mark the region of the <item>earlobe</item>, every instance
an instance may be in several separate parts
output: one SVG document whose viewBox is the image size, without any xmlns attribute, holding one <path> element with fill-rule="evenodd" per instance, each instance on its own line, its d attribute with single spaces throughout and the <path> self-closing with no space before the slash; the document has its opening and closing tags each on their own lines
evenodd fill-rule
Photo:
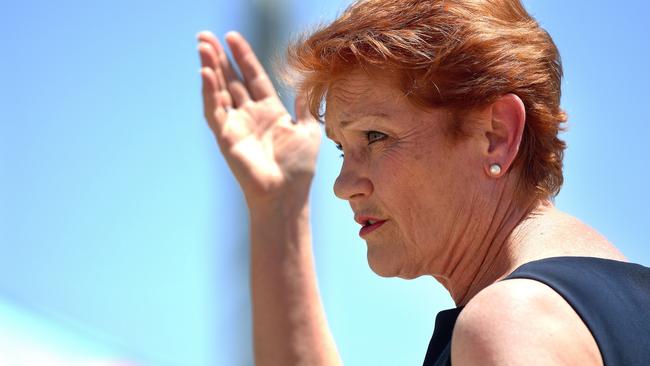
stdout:
<svg viewBox="0 0 650 366">
<path fill-rule="evenodd" d="M 526 114 L 524 104 L 518 96 L 514 94 L 506 94 L 495 101 L 491 107 L 491 124 L 485 135 L 488 141 L 488 148 L 487 153 L 486 170 L 491 177 L 496 177 L 500 176 L 508 170 L 516 158 L 522 138 L 525 125 Z"/>
</svg>

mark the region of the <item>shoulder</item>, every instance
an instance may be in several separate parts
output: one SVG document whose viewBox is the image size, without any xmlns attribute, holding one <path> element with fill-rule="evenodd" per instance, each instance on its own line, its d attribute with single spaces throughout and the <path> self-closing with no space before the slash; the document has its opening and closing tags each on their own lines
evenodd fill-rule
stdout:
<svg viewBox="0 0 650 366">
<path fill-rule="evenodd" d="M 473 298 L 462 311 L 455 325 L 452 340 L 452 363 L 459 365 L 508 365 L 531 364 L 556 365 L 602 365 L 601 356 L 593 336 L 577 314 L 563 298 L 549 287 L 537 281 L 525 279 L 514 279 L 496 283 L 486 288 Z"/>
</svg>

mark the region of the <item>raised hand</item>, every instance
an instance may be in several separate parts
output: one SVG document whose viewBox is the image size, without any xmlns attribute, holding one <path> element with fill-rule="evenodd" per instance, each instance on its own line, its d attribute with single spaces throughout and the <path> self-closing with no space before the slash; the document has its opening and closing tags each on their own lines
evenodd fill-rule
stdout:
<svg viewBox="0 0 650 366">
<path fill-rule="evenodd" d="M 243 80 L 239 78 L 220 43 L 211 32 L 201 32 L 198 36 L 203 88 L 203 97 L 205 117 L 228 164 L 242 188 L 249 203 L 283 197 L 293 193 L 302 194 L 308 190 L 313 177 L 320 140 L 320 129 L 317 122 L 310 116 L 305 100 L 299 96 L 296 101 L 296 121 L 292 121 L 291 117 L 279 98 L 268 76 L 248 43 L 239 33 L 231 32 L 226 35 L 226 41 L 241 72 Z"/>
</svg>

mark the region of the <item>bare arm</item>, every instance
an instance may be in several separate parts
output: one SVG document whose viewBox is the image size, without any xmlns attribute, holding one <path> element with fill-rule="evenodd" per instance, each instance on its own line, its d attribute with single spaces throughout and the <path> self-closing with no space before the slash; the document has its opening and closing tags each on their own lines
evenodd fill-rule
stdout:
<svg viewBox="0 0 650 366">
<path fill-rule="evenodd" d="M 226 40 L 242 73 L 243 81 L 235 73 L 220 43 L 210 32 L 201 32 L 199 36 L 199 50 L 202 66 L 203 93 L 205 117 L 215 136 L 225 158 L 242 188 L 249 208 L 251 231 L 251 285 L 253 305 L 253 328 L 256 365 L 333 365 L 341 363 L 325 317 L 317 286 L 312 251 L 308 198 L 320 140 L 320 130 L 316 121 L 312 119 L 300 97 L 296 104 L 297 121 L 293 122 L 280 100 L 272 84 L 249 45 L 238 33 L 227 34 Z"/>
</svg>

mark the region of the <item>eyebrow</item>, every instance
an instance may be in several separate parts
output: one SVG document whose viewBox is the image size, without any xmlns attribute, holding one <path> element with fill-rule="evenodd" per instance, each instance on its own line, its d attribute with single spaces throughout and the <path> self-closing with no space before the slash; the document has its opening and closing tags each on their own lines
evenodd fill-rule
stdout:
<svg viewBox="0 0 650 366">
<path fill-rule="evenodd" d="M 390 116 L 389 115 L 383 112 L 372 112 L 374 113 L 367 114 L 363 116 L 360 118 L 348 120 L 342 120 L 340 123 L 341 129 L 343 129 L 348 128 L 348 127 L 357 123 L 360 123 L 362 118 L 373 117 L 384 119 L 388 118 Z M 325 131 L 326 135 L 328 138 L 333 140 L 331 132 L 331 128 L 329 128 L 326 123 Z"/>
</svg>

